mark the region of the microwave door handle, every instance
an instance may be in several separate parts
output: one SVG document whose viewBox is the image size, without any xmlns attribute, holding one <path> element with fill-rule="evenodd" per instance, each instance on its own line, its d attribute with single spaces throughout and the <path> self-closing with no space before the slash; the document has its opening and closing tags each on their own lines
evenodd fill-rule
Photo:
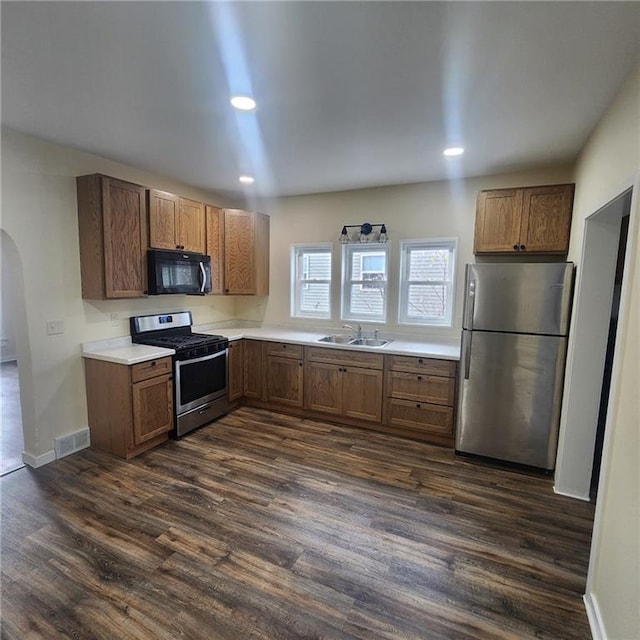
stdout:
<svg viewBox="0 0 640 640">
<path fill-rule="evenodd" d="M 206 273 L 203 262 L 199 262 L 199 265 L 202 278 L 201 281 L 202 281 L 200 289 L 200 293 L 204 294 L 205 290 L 206 282 Z"/>
</svg>

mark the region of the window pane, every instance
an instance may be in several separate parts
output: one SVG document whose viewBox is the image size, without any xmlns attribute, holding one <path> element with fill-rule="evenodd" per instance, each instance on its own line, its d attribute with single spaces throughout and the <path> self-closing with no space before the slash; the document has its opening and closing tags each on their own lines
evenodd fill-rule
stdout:
<svg viewBox="0 0 640 640">
<path fill-rule="evenodd" d="M 304 313 L 317 314 L 328 314 L 329 310 L 330 284 L 308 283 L 304 283 L 300 296 L 300 311 Z"/>
<path fill-rule="evenodd" d="M 384 272 L 385 268 L 385 255 L 364 255 L 362 258 L 362 265 L 363 271 L 373 271 Z"/>
<path fill-rule="evenodd" d="M 309 253 L 304 255 L 306 260 L 304 279 L 330 280 L 331 276 L 331 253 Z"/>
<path fill-rule="evenodd" d="M 408 251 L 409 265 L 409 280 L 431 280 L 442 281 L 448 279 L 450 253 L 448 249 L 417 249 Z"/>
<path fill-rule="evenodd" d="M 378 272 L 386 275 L 386 253 L 372 253 L 371 250 L 354 250 L 352 254 L 351 275 L 351 280 L 359 280 L 363 279 L 362 274 L 365 272 Z"/>
<path fill-rule="evenodd" d="M 434 319 L 443 320 L 447 318 L 448 300 L 448 287 L 445 285 L 409 285 L 408 292 L 408 303 L 407 314 L 408 318 L 416 320 L 423 319 Z"/>
<path fill-rule="evenodd" d="M 350 285 L 350 303 L 349 314 L 353 317 L 384 316 L 384 301 L 385 289 L 383 284 L 377 283 L 368 283 L 364 285 L 354 284 Z"/>
<path fill-rule="evenodd" d="M 330 244 L 316 245 L 291 245 L 291 267 L 290 312 L 292 317 L 331 318 L 331 272 L 332 252 Z"/>
</svg>

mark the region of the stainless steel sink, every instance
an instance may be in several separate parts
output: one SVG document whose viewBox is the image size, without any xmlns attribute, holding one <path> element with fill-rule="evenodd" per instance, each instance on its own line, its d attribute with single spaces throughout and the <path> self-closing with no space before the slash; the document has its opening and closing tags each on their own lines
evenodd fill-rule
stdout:
<svg viewBox="0 0 640 640">
<path fill-rule="evenodd" d="M 337 335 L 329 335 L 319 339 L 318 341 L 323 342 L 335 344 L 350 344 L 352 340 L 351 336 Z"/>
<path fill-rule="evenodd" d="M 383 347 L 391 341 L 389 340 L 373 338 L 353 338 L 349 336 L 337 335 L 328 335 L 318 340 L 318 341 L 332 344 L 343 344 L 353 346 Z"/>
<path fill-rule="evenodd" d="M 353 340 L 348 344 L 359 346 L 382 347 L 391 342 L 390 340 L 374 338 L 358 338 Z"/>
</svg>

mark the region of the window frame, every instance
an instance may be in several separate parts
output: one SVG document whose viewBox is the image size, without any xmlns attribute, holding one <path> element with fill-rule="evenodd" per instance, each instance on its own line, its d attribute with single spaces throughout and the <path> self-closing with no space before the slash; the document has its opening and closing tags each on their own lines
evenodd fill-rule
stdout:
<svg viewBox="0 0 640 640">
<path fill-rule="evenodd" d="M 389 279 L 390 257 L 390 246 L 386 243 L 352 243 L 342 245 L 341 307 L 341 320 L 345 321 L 373 323 L 385 323 L 387 320 L 389 300 Z M 351 280 L 350 275 L 353 271 L 353 255 L 360 250 L 369 253 L 383 253 L 385 257 L 385 279 L 379 282 L 383 291 L 383 314 L 363 316 L 350 312 L 352 298 L 351 293 L 353 285 L 360 285 L 365 288 L 371 289 L 372 280 Z"/>
<path fill-rule="evenodd" d="M 331 320 L 333 308 L 332 301 L 332 294 L 333 284 L 332 280 L 333 270 L 333 243 L 314 243 L 290 244 L 290 318 L 306 318 Z M 310 284 L 328 284 L 328 312 L 315 313 L 308 311 L 303 311 L 300 306 L 302 298 L 301 291 L 309 289 Z M 312 279 L 304 276 L 305 256 L 308 270 L 308 256 L 313 253 L 328 253 L 330 258 L 329 273 L 329 279 Z"/>
<path fill-rule="evenodd" d="M 455 309 L 456 287 L 456 277 L 458 253 L 458 238 L 448 237 L 450 238 L 435 238 L 400 240 L 400 265 L 398 295 L 398 325 L 441 327 L 449 328 L 453 327 Z M 408 311 L 410 285 L 445 285 L 448 291 L 446 315 L 444 319 L 440 320 L 429 319 L 425 320 L 410 318 Z M 447 249 L 450 254 L 448 276 L 447 280 L 408 280 L 410 265 L 410 252 L 416 249 L 424 249 L 428 250 Z"/>
</svg>

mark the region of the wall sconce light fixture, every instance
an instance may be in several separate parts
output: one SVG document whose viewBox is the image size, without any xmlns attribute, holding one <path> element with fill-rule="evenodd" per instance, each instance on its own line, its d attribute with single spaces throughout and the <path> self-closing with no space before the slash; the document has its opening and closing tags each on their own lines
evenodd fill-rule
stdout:
<svg viewBox="0 0 640 640">
<path fill-rule="evenodd" d="M 339 241 L 341 244 L 356 243 L 367 243 L 372 242 L 383 243 L 387 243 L 389 239 L 385 223 L 379 224 L 374 224 L 366 222 L 360 225 L 344 225 L 342 229 Z M 349 233 L 348 229 L 357 229 L 357 231 Z M 374 230 L 379 228 L 379 232 Z"/>
</svg>

